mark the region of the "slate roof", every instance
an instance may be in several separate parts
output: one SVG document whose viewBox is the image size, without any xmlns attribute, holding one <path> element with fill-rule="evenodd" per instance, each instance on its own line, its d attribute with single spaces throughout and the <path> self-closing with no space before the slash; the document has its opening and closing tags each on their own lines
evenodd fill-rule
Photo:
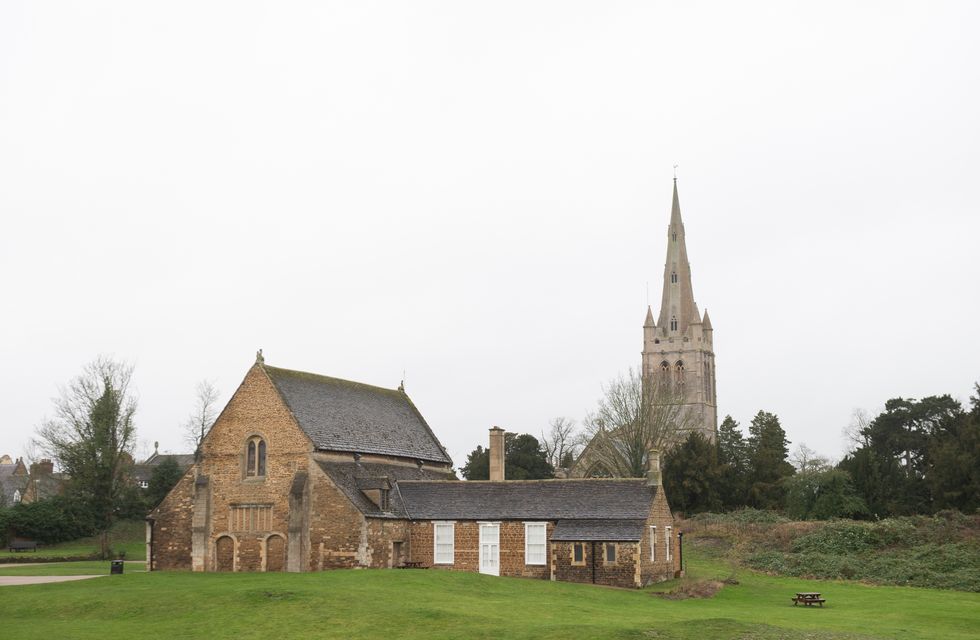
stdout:
<svg viewBox="0 0 980 640">
<path fill-rule="evenodd" d="M 646 485 L 645 479 L 570 479 L 563 480 L 506 481 L 502 482 L 447 481 L 437 482 L 399 481 L 398 488 L 409 515 L 412 519 L 444 520 L 493 520 L 516 519 L 553 520 L 573 519 L 578 520 L 599 520 L 646 519 L 657 488 Z"/>
<path fill-rule="evenodd" d="M 551 541 L 637 541 L 641 539 L 644 531 L 645 519 L 630 519 L 626 520 L 558 520 L 551 537 Z"/>
<path fill-rule="evenodd" d="M 152 476 L 153 470 L 166 459 L 174 459 L 181 471 L 184 471 L 194 463 L 194 454 L 167 454 L 154 453 L 146 461 L 133 465 L 133 476 L 137 482 L 148 482 Z"/>
<path fill-rule="evenodd" d="M 301 427 L 319 450 L 344 451 L 398 456 L 450 464 L 452 461 L 408 396 L 402 390 L 392 390 L 330 377 L 262 365 Z"/>
<path fill-rule="evenodd" d="M 405 519 L 409 516 L 400 493 L 400 482 L 410 480 L 444 480 L 448 474 L 431 468 L 395 464 L 351 462 L 317 461 L 319 466 L 362 513 L 374 517 Z M 391 488 L 389 495 L 389 510 L 383 513 L 361 490 L 382 489 L 386 483 Z"/>
</svg>

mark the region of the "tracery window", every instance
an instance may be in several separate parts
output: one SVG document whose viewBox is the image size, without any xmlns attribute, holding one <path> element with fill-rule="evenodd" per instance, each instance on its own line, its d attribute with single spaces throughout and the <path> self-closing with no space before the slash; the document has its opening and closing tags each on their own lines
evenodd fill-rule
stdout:
<svg viewBox="0 0 980 640">
<path fill-rule="evenodd" d="M 672 316 L 671 320 L 670 321 L 670 328 L 672 331 L 676 331 L 678 326 L 678 324 L 675 316 Z"/>
<path fill-rule="evenodd" d="M 675 363 L 675 373 L 676 379 L 678 383 L 683 384 L 684 380 L 684 365 L 683 361 L 679 360 Z"/>
<path fill-rule="evenodd" d="M 670 279 L 671 283 L 677 283 L 678 280 L 677 273 L 672 271 Z"/>
<path fill-rule="evenodd" d="M 251 436 L 248 440 L 246 446 L 246 458 L 245 473 L 246 477 L 264 477 L 266 474 L 266 444 L 263 438 L 259 436 Z"/>
</svg>

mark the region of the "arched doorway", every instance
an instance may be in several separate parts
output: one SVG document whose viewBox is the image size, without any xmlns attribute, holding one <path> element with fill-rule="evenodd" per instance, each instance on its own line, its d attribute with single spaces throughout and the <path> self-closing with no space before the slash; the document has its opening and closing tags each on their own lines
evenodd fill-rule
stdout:
<svg viewBox="0 0 980 640">
<path fill-rule="evenodd" d="M 234 540 L 229 536 L 222 536 L 216 540 L 216 571 L 234 571 Z"/>
<path fill-rule="evenodd" d="M 281 571 L 285 570 L 286 562 L 286 550 L 285 539 L 280 535 L 270 535 L 266 541 L 266 571 Z"/>
</svg>

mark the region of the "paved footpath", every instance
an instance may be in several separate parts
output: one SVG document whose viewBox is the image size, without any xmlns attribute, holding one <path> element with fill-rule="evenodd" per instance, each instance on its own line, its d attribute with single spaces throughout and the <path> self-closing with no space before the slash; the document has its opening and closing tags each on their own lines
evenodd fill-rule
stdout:
<svg viewBox="0 0 980 640">
<path fill-rule="evenodd" d="M 12 586 L 19 585 L 40 584 L 61 582 L 82 580 L 91 578 L 102 577 L 101 575 L 76 575 L 74 576 L 0 576 L 0 586 Z"/>
</svg>

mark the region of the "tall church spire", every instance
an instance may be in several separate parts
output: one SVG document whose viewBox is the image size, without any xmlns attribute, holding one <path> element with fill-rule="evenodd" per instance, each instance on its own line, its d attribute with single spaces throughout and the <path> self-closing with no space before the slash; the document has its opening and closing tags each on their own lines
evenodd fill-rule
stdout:
<svg viewBox="0 0 980 640">
<path fill-rule="evenodd" d="M 674 178 L 672 204 L 670 222 L 668 228 L 667 247 L 662 300 L 659 319 L 657 325 L 661 333 L 667 336 L 684 334 L 690 324 L 697 324 L 702 321 L 694 300 L 690 265 L 687 254 L 684 227 L 681 216 L 676 178 Z"/>
</svg>

